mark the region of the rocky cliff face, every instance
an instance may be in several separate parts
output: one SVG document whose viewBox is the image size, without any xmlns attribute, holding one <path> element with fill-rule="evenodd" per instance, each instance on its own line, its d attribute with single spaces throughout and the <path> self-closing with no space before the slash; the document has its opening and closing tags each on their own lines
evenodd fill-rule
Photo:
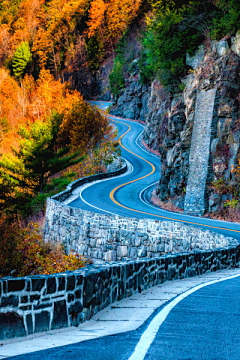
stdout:
<svg viewBox="0 0 240 360">
<path fill-rule="evenodd" d="M 148 108 L 148 102 L 150 94 L 150 89 L 146 86 L 142 84 L 136 79 L 132 79 L 128 81 L 127 87 L 119 97 L 114 107 L 111 111 L 111 114 L 122 117 L 130 119 L 137 119 L 145 121 L 147 116 Z"/>
<path fill-rule="evenodd" d="M 85 65 L 81 66 L 81 68 L 71 72 L 66 72 L 64 75 L 64 81 L 68 81 L 72 89 L 77 89 L 82 95 L 86 100 L 93 99 L 97 99 L 105 101 L 110 101 L 112 97 L 109 88 L 109 80 L 108 78 L 113 66 L 113 58 L 111 57 L 101 65 L 98 71 L 93 72 Z"/>
<path fill-rule="evenodd" d="M 163 170 L 162 175 L 157 191 L 161 200 L 166 200 L 170 198 L 174 199 L 176 205 L 182 208 L 184 207 L 185 192 L 189 179 L 189 154 L 192 141 L 203 141 L 201 137 L 197 138 L 192 138 L 193 125 L 197 118 L 201 116 L 201 109 L 195 112 L 197 94 L 201 91 L 208 91 L 211 89 L 216 89 L 216 96 L 213 111 L 210 147 L 210 154 L 208 166 L 208 174 L 206 184 L 206 194 L 209 201 L 206 205 L 206 210 L 216 211 L 219 205 L 226 197 L 222 198 L 209 189 L 210 183 L 214 180 L 221 178 L 230 179 L 233 175 L 231 172 L 231 166 L 235 164 L 240 155 L 239 146 L 239 137 L 240 135 L 238 127 L 239 111 L 239 103 L 238 99 L 240 88 L 239 73 L 240 75 L 240 56 L 225 46 L 224 54 L 222 54 L 223 48 L 214 44 L 213 48 L 204 57 L 201 65 L 196 68 L 194 72 L 186 77 L 185 82 L 186 86 L 180 97 L 176 108 L 171 107 L 169 114 L 168 126 L 165 139 L 161 147 L 162 163 Z M 176 123 L 180 126 L 179 131 L 174 127 Z M 179 119 L 176 119 L 176 114 Z"/>
<path fill-rule="evenodd" d="M 213 192 L 209 186 L 212 181 L 221 178 L 230 179 L 234 176 L 231 172 L 231 167 L 236 164 L 240 154 L 240 96 L 240 31 L 235 38 L 214 42 L 209 50 L 201 47 L 194 57 L 187 57 L 187 62 L 192 68 L 188 76 L 182 80 L 184 91 L 173 94 L 167 94 L 156 79 L 148 88 L 137 81 L 131 83 L 118 99 L 113 113 L 120 116 L 142 120 L 146 123 L 143 137 L 148 146 L 155 150 L 160 150 L 162 175 L 156 192 L 162 201 L 172 200 L 179 208 L 184 208 L 184 203 L 189 173 L 189 156 L 192 141 L 201 141 L 201 139 L 192 139 L 194 120 L 200 116 L 201 108 L 195 113 L 197 94 L 212 89 L 216 89 L 211 128 L 208 170 L 205 195 L 207 199 L 206 210 L 213 211 L 217 210 L 222 201 L 227 200 L 227 195 L 221 196 Z"/>
</svg>

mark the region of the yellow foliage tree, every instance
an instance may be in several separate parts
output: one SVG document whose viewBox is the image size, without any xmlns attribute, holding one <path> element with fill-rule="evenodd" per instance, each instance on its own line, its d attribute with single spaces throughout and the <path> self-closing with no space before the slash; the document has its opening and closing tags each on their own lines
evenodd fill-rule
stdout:
<svg viewBox="0 0 240 360">
<path fill-rule="evenodd" d="M 122 35 L 123 32 L 131 21 L 137 14 L 141 4 L 142 0 L 124 0 L 120 2 L 117 0 L 111 0 L 107 5 L 106 19 L 107 25 L 106 24 L 107 30 L 107 35 L 113 39 L 115 39 Z"/>
<path fill-rule="evenodd" d="M 91 2 L 91 6 L 89 10 L 89 20 L 87 24 L 88 24 L 88 37 L 90 37 L 94 36 L 97 31 L 100 30 L 100 32 L 101 32 L 105 17 L 105 12 L 107 8 L 107 7 L 103 0 L 94 0 Z"/>
</svg>

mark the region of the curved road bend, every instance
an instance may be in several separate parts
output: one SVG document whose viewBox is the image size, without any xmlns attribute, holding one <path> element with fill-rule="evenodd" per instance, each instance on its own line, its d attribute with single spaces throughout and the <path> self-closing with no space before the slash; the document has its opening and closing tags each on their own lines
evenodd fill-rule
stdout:
<svg viewBox="0 0 240 360">
<path fill-rule="evenodd" d="M 234 270 L 229 277 L 219 277 L 217 273 L 211 275 L 212 281 L 205 283 L 201 281 L 196 283 L 197 278 L 181 280 L 182 284 L 186 281 L 193 281 L 186 292 L 177 292 L 173 281 L 174 289 L 172 293 L 174 298 L 157 309 L 140 327 L 135 330 L 109 336 L 105 336 L 92 340 L 84 341 L 64 346 L 54 347 L 43 350 L 17 356 L 9 356 L 8 360 L 78 360 L 218 360 L 240 360 L 240 343 L 239 339 L 240 327 L 239 315 L 240 311 L 239 291 L 240 285 L 240 271 Z M 81 195 L 84 200 L 79 199 L 70 205 L 80 206 L 92 211 L 92 205 L 87 205 L 86 201 L 100 208 L 99 212 L 107 212 L 118 213 L 122 215 L 181 221 L 187 223 L 192 223 L 239 238 L 239 224 L 233 224 L 172 213 L 155 208 L 143 203 L 139 198 L 140 191 L 159 179 L 159 170 L 154 170 L 154 166 L 158 169 L 159 159 L 153 155 L 140 148 L 136 139 L 142 131 L 142 126 L 134 122 L 124 120 L 118 123 L 120 135 L 131 127 L 131 131 L 122 139 L 123 147 L 123 156 L 134 165 L 131 172 L 124 176 L 94 184 L 83 190 Z M 161 300 L 161 296 L 168 295 L 166 289 L 162 292 L 158 290 L 150 291 L 146 301 Z M 164 289 L 165 283 L 155 289 Z M 121 183 L 130 183 L 119 188 Z M 131 182 L 141 177 L 143 178 L 136 182 Z M 128 301 L 134 302 L 134 297 Z M 141 293 L 143 297 L 148 295 Z M 125 149 L 126 146 L 130 152 Z"/>
<path fill-rule="evenodd" d="M 227 279 L 215 280 L 208 283 L 198 285 L 177 296 L 166 305 L 158 308 L 142 326 L 135 330 L 119 334 L 101 337 L 93 340 L 89 340 L 21 355 L 8 357 L 9 360 L 113 360 L 229 360 L 240 360 L 240 343 L 239 339 L 240 327 L 239 317 L 240 311 L 239 293 L 240 281 L 240 273 Z"/>
<path fill-rule="evenodd" d="M 224 235 L 234 237 L 240 241 L 240 224 L 197 217 L 187 215 L 163 210 L 153 206 L 145 201 L 145 195 L 155 183 L 159 181 L 160 175 L 160 162 L 158 157 L 145 149 L 141 144 L 141 134 L 143 130 L 143 125 L 137 122 L 129 120 L 117 118 L 113 116 L 109 116 L 117 126 L 120 138 L 122 155 L 130 164 L 130 170 L 125 174 L 118 177 L 100 181 L 92 184 L 82 190 L 79 197 L 68 205 L 74 207 L 79 207 L 86 210 L 109 214 L 117 214 L 121 216 L 155 219 L 160 220 L 176 221 L 214 231 Z M 102 109 L 106 109 L 110 103 L 106 102 L 93 102 Z"/>
</svg>

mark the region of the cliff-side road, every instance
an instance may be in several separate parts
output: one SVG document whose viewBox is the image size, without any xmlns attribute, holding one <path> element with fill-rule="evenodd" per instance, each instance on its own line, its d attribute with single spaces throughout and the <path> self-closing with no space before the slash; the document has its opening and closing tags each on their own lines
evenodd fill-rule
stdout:
<svg viewBox="0 0 240 360">
<path fill-rule="evenodd" d="M 122 156 L 129 162 L 129 171 L 124 175 L 114 178 L 97 182 L 82 189 L 77 199 L 69 203 L 69 206 L 75 207 L 79 207 L 86 210 L 111 214 L 117 214 L 122 216 L 142 218 L 148 218 L 158 220 L 178 221 L 191 225 L 199 226 L 205 229 L 211 230 L 240 240 L 240 224 L 187 215 L 179 213 L 167 211 L 153 206 L 146 201 L 147 195 L 153 187 L 160 177 L 160 159 L 155 155 L 145 149 L 141 143 L 141 134 L 143 130 L 143 125 L 138 122 L 114 117 L 110 116 L 116 125 L 121 139 L 121 146 Z M 95 102 L 101 108 L 106 110 L 110 103 L 104 102 Z"/>
</svg>

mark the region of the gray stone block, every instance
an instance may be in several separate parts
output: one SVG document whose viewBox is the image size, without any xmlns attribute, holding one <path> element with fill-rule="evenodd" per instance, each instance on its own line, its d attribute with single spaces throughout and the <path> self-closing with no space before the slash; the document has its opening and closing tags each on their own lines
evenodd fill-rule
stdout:
<svg viewBox="0 0 240 360">
<path fill-rule="evenodd" d="M 126 246 L 118 246 L 117 249 L 117 256 L 122 258 L 123 257 L 127 256 L 128 251 L 128 247 Z"/>
<path fill-rule="evenodd" d="M 107 261 L 116 261 L 117 256 L 117 252 L 114 250 L 109 250 L 111 251 L 107 251 L 104 255 L 104 260 Z"/>
</svg>

